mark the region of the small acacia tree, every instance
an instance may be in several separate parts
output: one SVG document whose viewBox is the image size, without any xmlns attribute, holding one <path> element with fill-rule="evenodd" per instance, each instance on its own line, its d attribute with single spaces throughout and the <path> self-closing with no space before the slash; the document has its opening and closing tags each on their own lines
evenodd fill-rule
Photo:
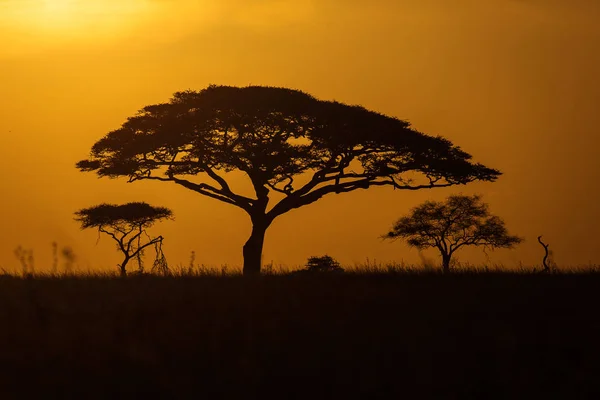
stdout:
<svg viewBox="0 0 600 400">
<path fill-rule="evenodd" d="M 456 251 L 465 246 L 482 246 L 490 248 L 510 248 L 523 241 L 519 237 L 509 235 L 504 223 L 499 217 L 491 215 L 487 204 L 482 202 L 480 195 L 469 196 L 463 195 L 454 195 L 447 198 L 445 202 L 428 201 L 421 205 L 414 208 L 409 215 L 401 218 L 395 223 L 391 231 L 382 237 L 389 239 L 405 238 L 409 245 L 419 249 L 434 248 L 438 249 L 442 256 L 442 266 L 445 273 L 449 272 L 451 257 Z"/>
<path fill-rule="evenodd" d="M 121 205 L 102 204 L 77 211 L 75 220 L 81 223 L 82 229 L 97 228 L 99 232 L 107 234 L 116 241 L 118 250 L 123 254 L 124 258 L 118 267 L 123 278 L 127 275 L 127 265 L 131 259 L 140 256 L 146 247 L 162 244 L 163 236 L 158 236 L 153 238 L 147 235 L 146 229 L 152 226 L 155 222 L 165 219 L 173 219 L 173 214 L 170 209 L 162 207 L 154 207 L 144 202 L 134 202 Z M 143 234 L 147 237 L 147 242 L 142 242 Z"/>
<path fill-rule="evenodd" d="M 203 90 L 179 92 L 167 103 L 147 106 L 125 122 L 122 127 L 109 133 L 93 145 L 90 158 L 76 163 L 80 171 L 93 171 L 102 177 L 126 177 L 131 182 L 145 180 L 170 182 L 208 197 L 239 207 L 248 214 L 252 223 L 252 233 L 243 248 L 244 274 L 260 274 L 262 252 L 266 230 L 275 218 L 297 208 L 310 204 L 331 193 L 342 193 L 377 186 L 389 186 L 397 189 L 410 190 L 465 184 L 476 180 L 493 181 L 500 175 L 499 171 L 471 162 L 471 156 L 444 138 L 428 136 L 411 128 L 409 123 L 355 106 L 332 101 L 322 101 L 300 91 L 283 88 L 253 86 L 247 87 L 211 86 Z M 253 194 L 243 194 L 232 187 L 225 174 L 232 171 L 242 172 L 252 185 Z M 270 196 L 277 193 L 278 201 L 272 204 Z"/>
</svg>

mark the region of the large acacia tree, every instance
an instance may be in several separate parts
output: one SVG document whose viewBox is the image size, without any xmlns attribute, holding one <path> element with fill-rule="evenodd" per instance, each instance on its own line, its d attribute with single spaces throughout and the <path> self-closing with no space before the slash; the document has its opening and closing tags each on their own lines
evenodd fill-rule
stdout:
<svg viewBox="0 0 600 400">
<path fill-rule="evenodd" d="M 143 180 L 170 182 L 208 197 L 239 207 L 249 214 L 252 224 L 252 232 L 243 249 L 245 275 L 259 273 L 265 232 L 275 218 L 289 211 L 312 203 L 330 193 L 340 193 L 377 186 L 390 186 L 398 189 L 413 190 L 462 184 L 477 180 L 494 181 L 501 172 L 471 161 L 471 156 L 445 138 L 428 136 L 411 128 L 408 122 L 374 112 L 359 106 L 352 106 L 333 101 L 321 101 L 301 91 L 283 88 L 252 86 L 248 87 L 210 86 L 204 90 L 177 92 L 168 103 L 146 106 L 117 129 L 109 133 L 93 145 L 89 159 L 81 161 L 76 166 L 82 171 L 95 171 L 98 175 L 112 178 L 125 177 L 131 182 Z M 254 188 L 252 195 L 235 192 L 225 174 L 232 171 L 242 171 Z M 270 203 L 270 194 L 279 193 L 278 200 Z"/>
</svg>

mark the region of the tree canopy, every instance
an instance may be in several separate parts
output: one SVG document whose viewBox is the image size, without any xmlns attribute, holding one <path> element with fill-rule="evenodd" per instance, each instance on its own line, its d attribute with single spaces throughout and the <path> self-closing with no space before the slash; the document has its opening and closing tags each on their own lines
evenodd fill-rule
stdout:
<svg viewBox="0 0 600 400">
<path fill-rule="evenodd" d="M 214 85 L 199 91 L 176 92 L 169 102 L 145 107 L 116 130 L 110 132 L 93 145 L 90 157 L 76 164 L 81 171 L 95 171 L 98 175 L 111 178 L 126 177 L 129 181 L 152 180 L 171 182 L 209 197 L 240 207 L 250 215 L 254 230 L 244 249 L 244 271 L 260 271 L 260 257 L 266 229 L 276 217 L 296 208 L 310 204 L 327 194 L 347 192 L 379 185 L 409 190 L 465 184 L 475 180 L 494 181 L 501 172 L 471 161 L 471 156 L 445 138 L 426 135 L 412 128 L 408 122 L 365 109 L 333 101 L 323 101 L 297 90 L 273 87 L 251 86 L 244 88 Z M 244 172 L 254 188 L 254 194 L 235 193 L 223 174 L 235 170 Z M 284 197 L 270 207 L 268 195 L 274 191 Z M 198 174 L 202 179 L 192 180 Z"/>
<path fill-rule="evenodd" d="M 454 195 L 448 197 L 445 202 L 428 201 L 412 209 L 410 214 L 399 219 L 394 225 L 391 231 L 383 236 L 387 239 L 394 239 L 401 238 L 405 239 L 409 245 L 419 249 L 434 248 L 438 249 L 442 256 L 444 272 L 449 271 L 452 254 L 464 246 L 482 246 L 492 248 L 510 248 L 523 241 L 517 236 L 509 235 L 503 220 L 497 216 L 491 215 L 487 204 L 483 202 L 480 195 L 467 196 L 463 195 Z"/>
<path fill-rule="evenodd" d="M 121 205 L 117 205 L 104 203 L 93 207 L 83 209 L 76 212 L 76 221 L 81 223 L 82 229 L 91 228 L 102 228 L 108 226 L 113 226 L 128 225 L 148 227 L 160 220 L 173 218 L 173 214 L 170 209 L 163 207 L 154 207 L 144 202 L 132 202 Z"/>
</svg>

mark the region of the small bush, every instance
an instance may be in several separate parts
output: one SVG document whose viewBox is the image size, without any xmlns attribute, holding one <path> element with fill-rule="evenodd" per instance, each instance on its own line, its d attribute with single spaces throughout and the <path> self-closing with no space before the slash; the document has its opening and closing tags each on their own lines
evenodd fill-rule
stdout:
<svg viewBox="0 0 600 400">
<path fill-rule="evenodd" d="M 310 272 L 344 272 L 344 269 L 340 265 L 340 263 L 327 254 L 323 256 L 319 257 L 314 256 L 309 258 L 306 267 L 303 271 Z"/>
</svg>

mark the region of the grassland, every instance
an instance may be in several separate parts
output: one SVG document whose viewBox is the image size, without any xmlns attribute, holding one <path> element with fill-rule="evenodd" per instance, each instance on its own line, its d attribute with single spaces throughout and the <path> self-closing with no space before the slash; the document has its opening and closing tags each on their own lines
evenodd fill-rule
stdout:
<svg viewBox="0 0 600 400">
<path fill-rule="evenodd" d="M 110 276 L 0 277 L 0 398 L 122 398 L 355 399 L 397 398 L 474 399 L 569 399 L 600 398 L 599 362 L 600 350 L 600 273 L 547 274 L 463 272 L 447 276 L 431 273 L 370 271 L 362 273 L 264 276 L 253 280 L 234 276 L 135 277 L 122 279 Z"/>
</svg>

